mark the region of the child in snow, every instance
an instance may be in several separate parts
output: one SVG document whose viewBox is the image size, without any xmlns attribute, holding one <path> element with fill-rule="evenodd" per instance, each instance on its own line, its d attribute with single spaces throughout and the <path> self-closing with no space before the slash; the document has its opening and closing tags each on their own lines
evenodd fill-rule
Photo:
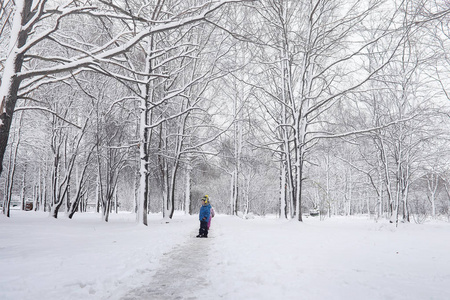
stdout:
<svg viewBox="0 0 450 300">
<path fill-rule="evenodd" d="M 197 238 L 201 238 L 203 237 L 207 238 L 208 234 L 208 222 L 210 219 L 210 213 L 211 205 L 209 204 L 209 200 L 207 195 L 206 195 L 201 199 L 202 201 L 202 206 L 200 209 L 199 217 L 200 223 L 199 235 L 197 235 Z"/>
</svg>

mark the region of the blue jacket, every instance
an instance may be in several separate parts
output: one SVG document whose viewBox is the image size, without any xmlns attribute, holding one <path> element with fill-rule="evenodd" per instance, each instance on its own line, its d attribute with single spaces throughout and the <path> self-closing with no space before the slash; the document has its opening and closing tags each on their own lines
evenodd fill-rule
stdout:
<svg viewBox="0 0 450 300">
<path fill-rule="evenodd" d="M 199 219 L 200 221 L 204 220 L 203 221 L 208 222 L 208 221 L 210 217 L 210 212 L 211 206 L 208 202 L 208 204 L 204 205 L 200 208 Z M 206 219 L 203 220 L 203 218 L 204 218 Z"/>
</svg>

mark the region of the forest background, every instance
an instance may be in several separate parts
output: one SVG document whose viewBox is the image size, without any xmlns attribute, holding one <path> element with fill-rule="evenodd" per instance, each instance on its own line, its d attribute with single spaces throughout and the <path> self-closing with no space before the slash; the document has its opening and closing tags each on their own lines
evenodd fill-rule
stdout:
<svg viewBox="0 0 450 300">
<path fill-rule="evenodd" d="M 450 218 L 449 94 L 447 88 L 450 77 L 450 1 L 398 0 L 345 1 L 305 0 L 216 1 L 198 0 L 82 0 L 3 0 L 0 5 L 0 149 L 1 169 L 0 188 L 3 213 L 8 216 L 11 208 L 47 211 L 56 218 L 61 210 L 71 218 L 76 213 L 97 210 L 107 222 L 111 212 L 122 210 L 135 211 L 139 222 L 146 225 L 148 212 L 162 212 L 163 218 L 172 218 L 175 210 L 193 213 L 199 205 L 198 199 L 208 193 L 217 212 L 244 216 L 272 214 L 301 221 L 305 214 L 319 214 L 321 218 L 337 215 L 367 214 L 375 218 L 390 218 L 391 222 L 408 221 L 423 222 L 428 216 Z"/>
</svg>

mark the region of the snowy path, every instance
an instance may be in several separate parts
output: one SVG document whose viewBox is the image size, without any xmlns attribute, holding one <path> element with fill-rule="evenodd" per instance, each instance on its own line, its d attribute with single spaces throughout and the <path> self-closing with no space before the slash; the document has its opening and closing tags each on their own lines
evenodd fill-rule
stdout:
<svg viewBox="0 0 450 300">
<path fill-rule="evenodd" d="M 187 242 L 177 247 L 166 255 L 162 260 L 160 266 L 147 284 L 129 291 L 121 300 L 126 300 L 149 299 L 155 300 L 178 299 L 198 299 L 198 293 L 209 283 L 206 275 L 208 271 L 209 251 L 211 243 L 213 239 L 211 238 L 206 239 L 190 238 Z"/>
</svg>

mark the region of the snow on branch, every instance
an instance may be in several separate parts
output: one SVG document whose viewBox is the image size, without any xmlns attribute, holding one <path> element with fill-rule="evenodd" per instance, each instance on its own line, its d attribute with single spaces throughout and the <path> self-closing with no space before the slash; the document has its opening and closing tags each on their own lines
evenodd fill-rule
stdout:
<svg viewBox="0 0 450 300">
<path fill-rule="evenodd" d="M 43 107 L 33 107 L 29 106 L 27 107 L 23 107 L 15 108 L 15 112 L 23 110 L 39 110 L 51 113 L 52 114 L 63 121 L 79 129 L 82 129 L 82 127 L 64 118 L 57 113 L 47 108 Z"/>
<path fill-rule="evenodd" d="M 341 138 L 353 135 L 357 135 L 361 134 L 368 133 L 382 129 L 394 125 L 411 120 L 418 116 L 420 114 L 415 114 L 407 118 L 396 120 L 380 126 L 364 129 L 348 132 L 340 134 L 336 134 L 325 132 L 320 132 L 324 135 L 318 135 L 311 138 L 307 143 L 316 140 L 326 138 Z M 319 132 L 307 132 L 306 135 L 315 133 L 316 134 Z"/>
<path fill-rule="evenodd" d="M 95 9 L 95 7 L 76 7 L 68 9 L 62 11 L 58 11 L 55 13 L 61 15 L 57 18 L 53 27 L 43 32 L 36 36 L 35 36 L 22 46 L 18 51 L 20 53 L 24 53 L 38 43 L 49 37 L 51 33 L 56 32 L 60 25 L 62 19 L 67 16 L 79 13 L 84 13 L 85 11 Z M 31 30 L 30 26 L 40 20 L 41 14 L 36 13 L 34 17 L 20 30 L 25 31 Z M 41 1 L 44 2 L 46 1 Z"/>
<path fill-rule="evenodd" d="M 123 54 L 127 52 L 138 43 L 146 37 L 158 33 L 167 31 L 204 20 L 208 15 L 227 3 L 236 2 L 240 2 L 243 0 L 228 0 L 222 1 L 209 2 L 210 5 L 208 9 L 196 15 L 168 22 L 145 28 L 137 33 L 130 31 L 120 33 L 113 39 L 104 45 L 89 52 L 84 50 L 85 54 L 71 59 L 67 62 L 65 62 L 60 65 L 34 70 L 20 72 L 16 75 L 20 80 L 36 76 L 60 73 L 72 71 L 78 68 L 96 66 L 99 62 L 107 60 Z M 55 25 L 54 28 L 50 29 L 27 43 L 21 49 L 22 53 L 49 35 L 57 29 L 58 25 Z M 81 12 L 81 8 L 77 10 L 76 9 L 63 11 L 61 18 L 69 13 L 77 13 Z M 118 41 L 127 35 L 133 36 L 121 44 Z M 92 10 L 92 7 L 84 8 L 84 10 Z"/>
</svg>

